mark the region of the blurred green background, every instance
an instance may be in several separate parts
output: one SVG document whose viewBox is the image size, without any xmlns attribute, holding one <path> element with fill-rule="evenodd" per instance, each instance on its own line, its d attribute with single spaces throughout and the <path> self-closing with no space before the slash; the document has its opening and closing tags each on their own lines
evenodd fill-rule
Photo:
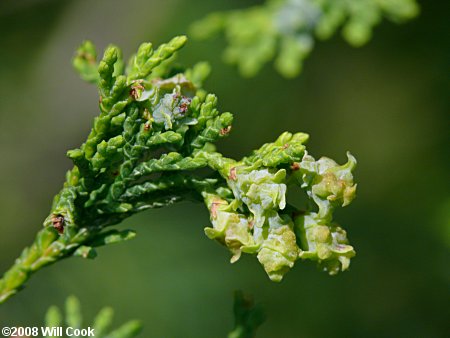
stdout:
<svg viewBox="0 0 450 338">
<path fill-rule="evenodd" d="M 219 60 L 225 43 L 221 38 L 207 43 L 190 41 L 178 59 L 188 65 L 200 60 L 210 61 L 214 70 L 206 86 L 218 95 L 221 108 L 235 114 L 233 133 L 218 146 L 228 156 L 239 157 L 286 130 L 310 132 L 309 150 L 317 157 L 327 155 L 343 162 L 346 150 L 351 150 L 359 162 L 356 176 L 359 191 L 356 201 L 337 215 L 339 222 L 346 228 L 357 253 L 349 271 L 333 278 L 319 271 L 313 264 L 299 261 L 281 284 L 271 283 L 254 257 L 245 257 L 231 266 L 227 250 L 205 237 L 202 228 L 210 223 L 203 205 L 184 203 L 164 209 L 148 211 L 126 221 L 122 226 L 138 230 L 138 237 L 131 242 L 101 249 L 95 262 L 72 258 L 38 272 L 25 290 L 0 307 L 0 326 L 41 325 L 45 309 L 52 304 L 61 304 L 68 294 L 75 294 L 80 298 L 89 319 L 105 304 L 116 308 L 116 324 L 132 318 L 141 319 L 146 327 L 141 337 L 224 337 L 232 326 L 232 292 L 237 288 L 251 294 L 267 309 L 268 320 L 259 331 L 258 337 L 450 337 L 449 249 L 450 245 L 449 133 L 450 7 L 448 1 L 422 1 L 422 15 L 412 22 L 399 26 L 386 22 L 378 27 L 371 42 L 361 49 L 351 48 L 339 37 L 317 44 L 300 77 L 293 80 L 284 80 L 269 66 L 255 79 L 242 79 L 235 70 Z M 45 0 L 11 1 L 1 0 L 0 9 L 0 271 L 5 271 L 26 245 L 30 244 L 48 212 L 53 195 L 58 191 L 71 164 L 65 156 L 66 150 L 76 147 L 84 140 L 97 113 L 97 94 L 95 88 L 79 80 L 70 63 L 73 52 L 82 40 L 90 38 L 102 49 L 110 42 L 117 43 L 128 56 L 143 40 L 160 44 L 176 34 L 185 34 L 190 23 L 213 10 L 244 7 L 257 2 L 248 0 L 82 1 Z"/>
</svg>

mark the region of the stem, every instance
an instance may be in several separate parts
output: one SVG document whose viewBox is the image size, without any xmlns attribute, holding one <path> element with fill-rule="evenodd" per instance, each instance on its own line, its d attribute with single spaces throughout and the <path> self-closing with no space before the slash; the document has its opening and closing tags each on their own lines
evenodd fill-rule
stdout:
<svg viewBox="0 0 450 338">
<path fill-rule="evenodd" d="M 89 227 L 79 227 L 75 225 L 67 225 L 62 227 L 62 233 L 58 233 L 58 229 L 55 224 L 46 226 L 38 232 L 36 237 L 33 243 L 22 251 L 21 255 L 17 258 L 12 266 L 5 273 L 0 281 L 0 305 L 22 289 L 33 273 L 48 265 L 52 264 L 58 261 L 71 256 L 78 256 L 84 258 L 95 258 L 96 254 L 94 248 L 131 239 L 136 235 L 132 230 L 123 230 L 121 231 L 113 229 L 102 231 L 107 227 L 121 222 L 123 218 L 130 216 L 132 212 L 125 214 L 113 215 L 109 215 L 105 219 L 98 216 L 96 220 L 91 220 L 89 223 L 93 225 Z M 173 196 L 170 193 L 166 194 L 161 193 L 153 199 L 148 200 L 141 205 L 136 204 L 137 208 L 133 212 L 136 212 L 148 208 L 157 208 L 183 199 L 183 196 Z M 52 212 L 48 219 L 52 219 L 56 212 Z M 188 186 L 193 183 L 189 182 L 183 182 Z"/>
<path fill-rule="evenodd" d="M 34 242 L 30 247 L 25 248 L 19 258 L 17 258 L 13 266 L 4 274 L 2 279 L 0 279 L 0 303 L 4 303 L 8 299 L 19 291 L 32 274 L 40 268 L 54 262 L 58 253 L 51 244 L 58 238 L 57 233 L 47 228 L 45 228 L 38 233 Z"/>
<path fill-rule="evenodd" d="M 63 235 L 59 235 L 57 231 L 51 227 L 46 227 L 39 231 L 32 245 L 24 249 L 19 257 L 12 266 L 3 276 L 0 280 L 0 305 L 8 299 L 22 289 L 32 274 L 44 267 L 71 255 L 88 239 L 94 234 L 86 229 L 81 229 L 77 232 L 73 229 L 67 229 Z"/>
</svg>

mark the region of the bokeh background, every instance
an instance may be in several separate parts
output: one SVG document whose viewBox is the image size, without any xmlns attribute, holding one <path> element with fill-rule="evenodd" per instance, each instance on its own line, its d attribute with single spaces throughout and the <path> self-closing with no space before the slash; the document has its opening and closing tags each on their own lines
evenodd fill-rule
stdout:
<svg viewBox="0 0 450 338">
<path fill-rule="evenodd" d="M 214 70 L 206 86 L 219 96 L 221 109 L 235 113 L 233 133 L 218 146 L 228 156 L 239 157 L 286 130 L 310 132 L 309 150 L 316 156 L 327 155 L 344 162 L 346 150 L 351 150 L 359 162 L 356 176 L 359 186 L 358 197 L 352 205 L 339 213 L 336 218 L 347 230 L 357 253 L 349 271 L 333 278 L 319 271 L 313 264 L 299 261 L 281 284 L 271 283 L 254 257 L 245 257 L 231 266 L 227 250 L 205 237 L 202 228 L 210 223 L 205 208 L 199 204 L 184 203 L 134 216 L 121 226 L 138 230 L 138 237 L 133 241 L 101 249 L 95 262 L 72 258 L 39 272 L 30 281 L 26 289 L 0 307 L 0 326 L 41 325 L 45 311 L 50 304 L 62 304 L 67 295 L 74 294 L 80 298 L 88 320 L 105 304 L 116 308 L 116 324 L 137 317 L 146 325 L 141 337 L 224 337 L 232 326 L 232 292 L 237 288 L 251 294 L 266 308 L 268 319 L 259 331 L 259 337 L 450 337 L 450 278 L 449 261 L 450 233 L 449 130 L 450 10 L 448 1 L 422 1 L 421 17 L 403 26 L 385 22 L 377 28 L 371 42 L 363 48 L 355 49 L 347 45 L 340 36 L 317 44 L 301 75 L 293 80 L 284 80 L 269 66 L 255 79 L 242 79 L 235 69 L 221 63 L 222 39 L 206 42 L 191 41 L 178 58 L 188 65 L 200 60 L 210 61 Z M 2 1 L 0 8 L 0 271 L 6 270 L 24 246 L 31 243 L 49 209 L 52 197 L 58 191 L 71 164 L 65 156 L 66 150 L 76 147 L 84 140 L 97 113 L 97 94 L 94 88 L 78 79 L 70 64 L 73 52 L 82 40 L 90 38 L 102 49 L 112 42 L 122 47 L 127 56 L 143 41 L 162 43 L 174 35 L 185 33 L 190 23 L 213 10 L 243 7 L 259 2 L 246 0 L 82 1 L 55 0 Z"/>
</svg>

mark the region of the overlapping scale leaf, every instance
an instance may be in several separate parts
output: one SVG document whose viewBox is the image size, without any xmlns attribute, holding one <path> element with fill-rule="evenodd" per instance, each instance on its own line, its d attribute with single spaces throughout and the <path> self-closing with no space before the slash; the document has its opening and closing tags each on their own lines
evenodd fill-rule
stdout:
<svg viewBox="0 0 450 338">
<path fill-rule="evenodd" d="M 275 142 L 271 143 L 267 143 L 257 150 L 250 156 L 244 159 L 245 164 L 251 165 L 261 160 L 261 164 L 266 167 L 275 167 L 284 164 L 289 164 L 295 162 L 300 161 L 303 156 L 305 149 L 304 144 L 308 141 L 309 135 L 301 133 L 292 134 L 288 132 L 281 134 Z"/>
<path fill-rule="evenodd" d="M 74 67 L 78 72 L 83 80 L 96 84 L 99 80 L 99 74 L 97 70 L 98 66 L 97 61 L 97 53 L 95 47 L 91 41 L 85 41 L 77 50 L 73 62 Z"/>
<path fill-rule="evenodd" d="M 141 45 L 136 55 L 131 58 L 126 73 L 123 73 L 123 63 L 120 50 L 114 46 L 109 46 L 99 64 L 99 89 L 101 97 L 101 113 L 94 123 L 94 127 L 86 142 L 80 149 L 68 152 L 77 167 L 73 170 L 82 174 L 77 197 L 92 223 L 99 224 L 122 218 L 145 205 L 152 205 L 151 201 L 139 201 L 138 196 L 146 197 L 158 187 L 162 188 L 181 181 L 139 182 L 143 178 L 153 174 L 197 169 L 207 164 L 201 157 L 189 156 L 195 147 L 202 148 L 206 144 L 226 135 L 222 130 L 230 127 L 232 119 L 231 114 L 220 114 L 217 108 L 217 98 L 213 95 L 206 95 L 198 86 L 202 84 L 209 71 L 209 67 L 201 63 L 186 72 L 186 76 L 179 74 L 169 78 L 156 78 L 151 76 L 152 72 L 173 56 L 176 51 L 184 45 L 186 37 L 177 37 L 153 51 L 152 44 L 146 43 Z M 168 201 L 178 200 L 181 196 L 167 196 Z M 120 213 L 124 216 L 112 216 Z M 167 62 L 162 68 L 167 69 Z M 161 198 L 158 204 L 166 198 Z"/>
<path fill-rule="evenodd" d="M 154 52 L 151 43 L 145 43 L 140 46 L 136 55 L 131 58 L 127 71 L 129 80 L 143 79 L 150 75 L 154 68 L 161 64 L 164 61 L 168 59 L 178 50 L 183 47 L 187 40 L 186 36 L 179 36 L 174 38 L 169 42 L 160 46 Z"/>
</svg>

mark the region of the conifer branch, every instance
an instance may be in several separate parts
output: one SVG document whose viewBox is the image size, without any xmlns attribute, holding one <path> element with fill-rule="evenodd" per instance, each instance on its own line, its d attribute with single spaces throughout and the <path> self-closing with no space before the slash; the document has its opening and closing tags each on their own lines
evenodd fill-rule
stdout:
<svg viewBox="0 0 450 338">
<path fill-rule="evenodd" d="M 395 22 L 403 22 L 416 16 L 419 12 L 419 7 L 415 0 L 267 0 L 262 5 L 236 10 L 212 13 L 191 25 L 191 33 L 193 37 L 202 40 L 211 38 L 223 32 L 227 41 L 227 46 L 223 54 L 225 62 L 236 65 L 243 76 L 248 77 L 255 76 L 266 63 L 275 58 L 275 67 L 280 74 L 288 78 L 297 76 L 301 71 L 304 59 L 309 55 L 313 48 L 316 38 L 322 40 L 329 39 L 340 29 L 345 40 L 353 46 L 358 47 L 363 45 L 370 40 L 373 28 L 385 18 Z"/>
<path fill-rule="evenodd" d="M 230 134 L 233 114 L 219 112 L 217 97 L 202 89 L 202 83 L 209 73 L 209 68 L 204 62 L 171 77 L 170 59 L 187 41 L 182 35 L 153 50 L 150 43 L 143 43 L 125 68 L 121 52 L 116 46 L 108 46 L 101 61 L 97 61 L 95 47 L 89 42 L 82 43 L 73 62 L 82 78 L 97 85 L 100 98 L 100 112 L 87 139 L 78 149 L 70 150 L 67 155 L 75 165 L 68 173 L 62 190 L 55 196 L 51 210 L 33 244 L 26 248 L 0 281 L 0 304 L 20 290 L 33 273 L 46 266 L 72 256 L 95 259 L 98 247 L 131 239 L 136 235 L 132 230 L 119 231 L 109 228 L 141 210 L 161 207 L 184 200 L 203 201 L 209 210 L 212 226 L 205 228 L 206 235 L 227 246 L 232 254 L 232 262 L 237 261 L 242 253 L 256 254 L 271 280 L 280 281 L 299 258 L 317 261 L 322 268 L 332 274 L 348 268 L 350 259 L 356 252 L 348 245 L 345 231 L 333 223 L 333 211 L 338 207 L 348 205 L 354 197 L 356 188 L 352 174 L 357 161 L 348 153 L 348 163 L 339 167 L 332 159 L 322 158 L 317 161 L 306 152 L 304 145 L 309 136 L 303 133 L 283 133 L 275 142 L 267 144 L 239 161 L 225 157 L 215 149 L 214 142 Z M 316 210 L 298 209 L 287 201 L 286 191 L 289 185 L 302 188 L 317 206 Z"/>
</svg>

